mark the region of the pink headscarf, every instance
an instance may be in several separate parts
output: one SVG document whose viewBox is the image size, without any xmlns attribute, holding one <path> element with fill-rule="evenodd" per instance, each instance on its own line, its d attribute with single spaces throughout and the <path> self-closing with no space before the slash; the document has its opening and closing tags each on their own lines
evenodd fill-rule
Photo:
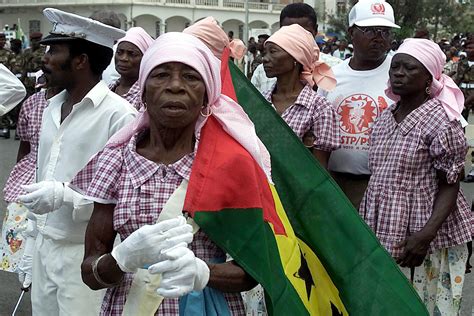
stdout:
<svg viewBox="0 0 474 316">
<path fill-rule="evenodd" d="M 431 97 L 438 99 L 441 103 L 450 120 L 459 120 L 464 106 L 464 97 L 462 92 L 450 77 L 442 73 L 446 59 L 445 55 L 437 44 L 427 39 L 411 38 L 405 40 L 395 54 L 407 54 L 417 59 L 429 71 L 433 78 L 431 86 Z M 398 101 L 400 97 L 394 94 L 389 81 L 388 87 L 385 91 L 386 95 L 394 101 Z"/>
<path fill-rule="evenodd" d="M 274 43 L 283 49 L 300 63 L 303 65 L 303 71 L 300 78 L 312 86 L 316 85 L 321 88 L 327 91 L 330 91 L 334 89 L 336 85 L 336 80 L 330 67 L 319 59 L 320 52 L 311 33 L 306 30 L 298 24 L 294 24 L 282 27 L 275 33 L 266 40 L 265 44 L 270 42 Z"/>
<path fill-rule="evenodd" d="M 132 27 L 127 31 L 125 36 L 118 40 L 117 43 L 118 44 L 122 42 L 129 42 L 137 46 L 142 53 L 143 54 L 153 42 L 154 40 L 143 28 L 139 27 Z"/>
<path fill-rule="evenodd" d="M 219 60 L 221 57 L 225 47 L 230 48 L 230 56 L 239 60 L 245 55 L 246 50 L 245 44 L 241 40 L 235 39 L 230 42 L 228 36 L 218 24 L 214 17 L 207 17 L 197 22 L 183 30 L 183 33 L 192 35 L 203 41 L 206 45 Z"/>
<path fill-rule="evenodd" d="M 151 71 L 156 67 L 164 63 L 177 62 L 185 64 L 193 68 L 202 76 L 206 89 L 209 107 L 213 115 L 220 123 L 226 132 L 244 147 L 260 166 L 271 181 L 271 167 L 270 156 L 267 150 L 256 134 L 254 125 L 240 105 L 227 96 L 221 94 L 220 62 L 203 42 L 191 35 L 182 33 L 170 32 L 160 36 L 145 53 L 142 59 L 140 67 L 139 84 L 141 91 L 145 91 L 145 83 Z M 107 147 L 115 147 L 128 142 L 135 133 L 149 126 L 149 117 L 146 110 L 137 117 L 137 118 L 114 135 L 108 142 Z M 196 136 L 199 137 L 200 131 L 207 121 L 206 117 L 200 116 L 196 125 Z"/>
</svg>

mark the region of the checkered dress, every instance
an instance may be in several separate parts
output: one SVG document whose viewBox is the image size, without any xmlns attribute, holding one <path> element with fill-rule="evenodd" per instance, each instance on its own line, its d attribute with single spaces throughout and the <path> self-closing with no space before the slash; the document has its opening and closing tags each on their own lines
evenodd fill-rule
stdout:
<svg viewBox="0 0 474 316">
<path fill-rule="evenodd" d="M 168 166 L 150 161 L 136 152 L 136 143 L 139 136 L 135 135 L 127 145 L 113 149 L 107 148 L 95 156 L 81 172 L 74 178 L 71 185 L 80 190 L 84 191 L 85 195 L 100 203 L 116 203 L 113 220 L 115 229 L 123 240 L 143 225 L 156 223 L 159 215 L 166 202 L 181 183 L 183 179 L 189 179 L 194 158 L 194 153 L 186 155 L 178 161 Z M 108 289 L 105 295 L 100 315 L 121 315 L 133 278 L 133 274 L 127 273 L 119 286 Z M 195 235 L 190 247 L 197 257 L 207 262 L 219 259 L 225 260 L 226 254 L 200 230 Z M 244 308 L 240 293 L 223 293 L 233 315 L 245 315 Z M 155 315 L 179 315 L 178 299 L 165 299 Z"/>
<path fill-rule="evenodd" d="M 138 81 L 136 81 L 131 87 L 127 93 L 123 95 L 121 95 L 121 97 L 128 101 L 137 111 L 141 111 L 144 107 L 141 96 L 141 90 L 140 90 Z M 109 89 L 114 92 L 118 86 L 120 81 L 119 82 L 120 79 L 109 85 Z"/>
<path fill-rule="evenodd" d="M 395 259 L 401 255 L 402 249 L 394 247 L 409 235 L 421 230 L 431 217 L 438 188 L 437 170 L 445 172 L 449 183 L 454 183 L 464 166 L 467 147 L 463 131 L 459 122 L 449 120 L 440 102 L 436 98 L 428 101 L 412 112 L 400 123 L 396 122 L 393 115 L 396 105 L 392 105 L 389 110 L 384 112 L 375 124 L 370 138 L 369 165 L 372 175 L 359 210 L 360 214 L 374 231 L 381 242 Z M 471 216 L 470 208 L 461 189 L 457 199 L 457 206 L 442 225 L 431 245 L 431 250 L 446 248 L 465 243 L 471 239 Z"/>
<path fill-rule="evenodd" d="M 46 97 L 46 91 L 41 91 L 32 95 L 23 102 L 19 115 L 16 132 L 22 141 L 30 142 L 30 152 L 20 161 L 16 164 L 11 172 L 4 188 L 4 199 L 8 202 L 15 202 L 18 196 L 25 193 L 21 188 L 20 185 L 30 184 L 34 182 L 37 154 L 42 118 L 42 114 L 48 103 Z"/>
<path fill-rule="evenodd" d="M 324 97 L 319 95 L 312 89 L 310 85 L 306 85 L 300 93 L 295 103 L 286 109 L 282 115 L 283 119 L 301 140 L 308 132 L 314 135 L 314 142 L 313 144 L 315 149 L 330 152 L 340 147 L 340 137 L 336 119 L 336 115 L 333 107 Z M 277 84 L 274 84 L 272 88 L 263 94 L 267 101 L 272 102 L 272 94 Z"/>
</svg>

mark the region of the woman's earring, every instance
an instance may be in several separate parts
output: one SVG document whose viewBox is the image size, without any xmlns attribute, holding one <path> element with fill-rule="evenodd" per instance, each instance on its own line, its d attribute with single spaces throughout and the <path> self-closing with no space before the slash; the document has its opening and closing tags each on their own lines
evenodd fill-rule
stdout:
<svg viewBox="0 0 474 316">
<path fill-rule="evenodd" d="M 204 107 L 207 109 L 207 113 L 203 113 L 203 109 L 202 108 L 200 112 L 201 116 L 202 116 L 206 118 L 212 115 L 212 108 L 210 106 L 206 106 L 208 107 Z"/>
<path fill-rule="evenodd" d="M 427 95 L 431 95 L 431 91 L 430 86 L 432 84 L 430 84 L 426 87 L 425 92 Z"/>
</svg>

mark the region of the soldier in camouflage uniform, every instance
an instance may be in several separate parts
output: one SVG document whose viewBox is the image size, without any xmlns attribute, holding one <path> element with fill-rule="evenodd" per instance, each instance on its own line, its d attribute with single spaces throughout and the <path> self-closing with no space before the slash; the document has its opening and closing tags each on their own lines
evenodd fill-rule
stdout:
<svg viewBox="0 0 474 316">
<path fill-rule="evenodd" d="M 13 66 L 16 62 L 15 54 L 9 50 L 5 48 L 6 41 L 6 37 L 4 33 L 0 33 L 0 62 L 6 67 L 13 72 Z M 5 116 L 0 117 L 0 137 L 9 138 L 10 136 L 10 131 L 9 129 L 12 122 L 11 121 L 8 115 L 3 115 Z"/>
<path fill-rule="evenodd" d="M 15 58 L 16 60 L 12 65 L 11 71 L 19 78 L 21 78 L 22 74 L 21 53 L 22 55 L 22 41 L 19 39 L 14 39 L 10 40 L 10 47 L 11 51 L 15 54 Z"/>
<path fill-rule="evenodd" d="M 22 75 L 21 80 L 25 86 L 27 93 L 27 97 L 35 93 L 35 84 L 36 80 L 35 73 L 41 69 L 41 60 L 45 53 L 45 47 L 40 45 L 40 41 L 42 38 L 42 33 L 38 32 L 34 32 L 30 34 L 30 48 L 26 49 L 21 55 Z"/>
</svg>

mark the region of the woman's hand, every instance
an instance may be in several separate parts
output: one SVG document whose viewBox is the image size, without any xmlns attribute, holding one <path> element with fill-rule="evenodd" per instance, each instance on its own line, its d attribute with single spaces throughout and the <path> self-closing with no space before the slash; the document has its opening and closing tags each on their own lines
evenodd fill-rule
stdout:
<svg viewBox="0 0 474 316">
<path fill-rule="evenodd" d="M 428 252 L 431 241 L 433 240 L 435 235 L 431 233 L 427 233 L 423 231 L 419 231 L 408 237 L 395 247 L 402 248 L 404 249 L 401 255 L 396 261 L 400 266 L 413 268 L 414 267 L 420 266 L 423 262 Z"/>
</svg>

